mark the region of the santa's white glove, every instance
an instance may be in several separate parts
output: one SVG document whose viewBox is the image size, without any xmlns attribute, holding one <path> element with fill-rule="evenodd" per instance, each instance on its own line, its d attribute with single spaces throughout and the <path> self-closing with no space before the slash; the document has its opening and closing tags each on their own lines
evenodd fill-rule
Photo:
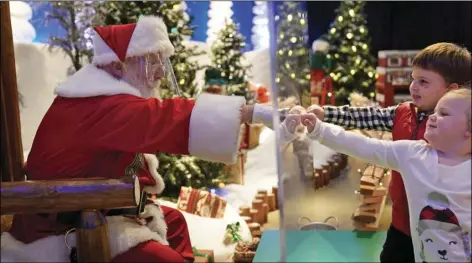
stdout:
<svg viewBox="0 0 472 263">
<path fill-rule="evenodd" d="M 275 109 L 271 106 L 263 104 L 255 104 L 254 106 L 252 119 L 252 123 L 257 124 L 255 123 L 260 123 L 271 129 L 273 129 L 273 117 L 275 113 Z"/>
</svg>

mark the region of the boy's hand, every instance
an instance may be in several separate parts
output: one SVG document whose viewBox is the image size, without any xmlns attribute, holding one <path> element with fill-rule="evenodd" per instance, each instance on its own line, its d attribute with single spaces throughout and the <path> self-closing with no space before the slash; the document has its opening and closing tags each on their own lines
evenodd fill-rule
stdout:
<svg viewBox="0 0 472 263">
<path fill-rule="evenodd" d="M 316 115 L 312 113 L 307 113 L 309 114 L 305 114 L 301 115 L 301 120 L 304 125 L 307 126 L 308 133 L 310 133 L 314 130 L 315 126 L 317 123 L 317 119 L 318 119 Z"/>
<path fill-rule="evenodd" d="M 323 107 L 322 107 L 318 105 L 314 104 L 307 108 L 307 113 L 313 113 L 319 120 L 323 120 L 324 118 L 324 111 Z"/>
<path fill-rule="evenodd" d="M 288 131 L 292 134 L 294 134 L 296 131 L 297 126 L 301 124 L 301 115 L 295 114 L 288 114 L 285 119 L 285 124 L 287 128 Z"/>
</svg>

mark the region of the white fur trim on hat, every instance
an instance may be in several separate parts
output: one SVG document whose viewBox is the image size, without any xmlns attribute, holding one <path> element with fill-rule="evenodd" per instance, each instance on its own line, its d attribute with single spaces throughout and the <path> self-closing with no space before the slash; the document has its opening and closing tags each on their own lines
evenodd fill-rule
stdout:
<svg viewBox="0 0 472 263">
<path fill-rule="evenodd" d="M 157 170 L 159 165 L 158 159 L 157 159 L 156 155 L 152 154 L 144 154 L 144 157 L 148 166 L 148 169 L 152 177 L 155 181 L 157 185 L 151 186 L 145 186 L 143 190 L 148 193 L 153 194 L 160 194 L 164 190 L 165 186 L 164 180 Z"/>
<path fill-rule="evenodd" d="M 315 40 L 312 45 L 312 49 L 313 51 L 328 52 L 330 46 L 328 42 L 323 40 Z"/>
<path fill-rule="evenodd" d="M 170 41 L 165 23 L 160 17 L 152 16 L 143 16 L 139 18 L 132 36 L 127 50 L 126 57 L 140 56 L 152 53 L 159 53 L 165 57 L 169 57 L 173 55 L 174 51 L 174 47 Z M 118 57 L 115 53 L 105 42 L 98 33 L 93 36 L 94 54 L 92 63 L 96 65 L 104 65 L 116 61 L 120 61 Z"/>
<path fill-rule="evenodd" d="M 197 99 L 191 115 L 189 131 L 189 154 L 205 160 L 230 164 L 236 163 L 237 159 L 237 152 L 240 144 L 241 120 L 241 109 L 246 102 L 244 97 L 236 96 L 226 96 L 202 93 Z"/>
</svg>

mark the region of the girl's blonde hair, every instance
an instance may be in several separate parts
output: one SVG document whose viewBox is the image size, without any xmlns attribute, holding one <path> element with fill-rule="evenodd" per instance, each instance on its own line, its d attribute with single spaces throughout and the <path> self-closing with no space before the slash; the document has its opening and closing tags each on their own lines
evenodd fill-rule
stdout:
<svg viewBox="0 0 472 263">
<path fill-rule="evenodd" d="M 468 101 L 469 103 L 465 113 L 468 119 L 468 124 L 469 128 L 472 132 L 472 112 L 471 114 L 472 108 L 472 100 L 471 102 L 472 97 L 472 93 L 471 86 L 470 82 L 467 84 L 462 86 L 458 89 L 455 89 L 448 92 L 448 95 L 454 95 Z"/>
</svg>

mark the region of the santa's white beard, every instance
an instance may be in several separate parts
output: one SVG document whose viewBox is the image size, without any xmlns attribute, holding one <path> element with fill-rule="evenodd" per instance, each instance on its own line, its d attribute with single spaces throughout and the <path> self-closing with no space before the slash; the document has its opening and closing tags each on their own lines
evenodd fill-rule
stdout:
<svg viewBox="0 0 472 263">
<path fill-rule="evenodd" d="M 159 88 L 161 84 L 161 79 L 155 80 L 154 77 L 148 77 L 147 75 L 144 79 L 141 75 L 141 77 L 136 74 L 132 72 L 127 72 L 127 70 L 123 76 L 122 75 L 122 80 L 138 90 L 142 98 L 152 98 L 154 97 L 159 98 L 160 96 Z"/>
</svg>

